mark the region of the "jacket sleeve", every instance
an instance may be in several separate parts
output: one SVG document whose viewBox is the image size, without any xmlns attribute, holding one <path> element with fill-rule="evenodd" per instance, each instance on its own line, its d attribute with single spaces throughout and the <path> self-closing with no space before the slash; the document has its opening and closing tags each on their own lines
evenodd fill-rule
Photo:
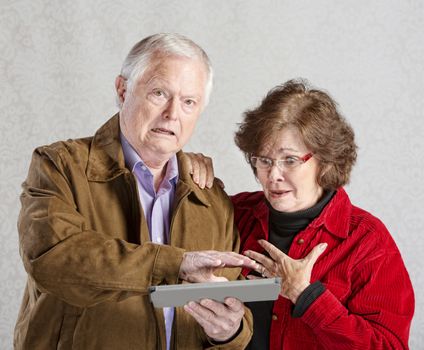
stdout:
<svg viewBox="0 0 424 350">
<path fill-rule="evenodd" d="M 124 298 L 137 293 L 147 294 L 149 286 L 164 283 L 177 283 L 180 264 L 184 250 L 175 247 L 147 243 L 140 245 L 129 243 L 123 240 L 115 239 L 102 233 L 91 230 L 85 218 L 79 213 L 74 197 L 72 181 L 67 168 L 58 153 L 44 147 L 34 152 L 27 179 L 24 183 L 21 198 L 22 205 L 18 221 L 20 251 L 26 270 L 40 291 L 51 294 L 74 306 L 89 307 L 106 300 Z"/>
<path fill-rule="evenodd" d="M 328 289 L 313 302 L 301 318 L 315 334 L 324 348 L 333 349 L 368 349 L 372 350 L 387 349 L 408 349 L 409 330 L 414 310 L 414 296 L 412 286 L 407 272 L 399 252 L 396 247 L 383 246 L 379 246 L 379 251 L 363 261 L 352 272 L 352 293 L 344 306 L 329 289 Z M 373 242 L 378 246 L 381 242 Z"/>
</svg>

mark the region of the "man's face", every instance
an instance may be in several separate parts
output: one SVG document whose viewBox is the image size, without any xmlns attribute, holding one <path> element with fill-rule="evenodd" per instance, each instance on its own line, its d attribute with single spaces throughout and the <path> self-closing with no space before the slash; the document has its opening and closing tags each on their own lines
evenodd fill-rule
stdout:
<svg viewBox="0 0 424 350">
<path fill-rule="evenodd" d="M 156 56 L 151 59 L 151 64 L 138 81 L 134 82 L 132 90 L 120 95 L 123 100 L 120 116 L 120 123 L 121 131 L 143 160 L 149 164 L 149 162 L 159 163 L 167 160 L 187 143 L 194 129 L 197 120 L 203 108 L 205 95 L 205 86 L 207 78 L 206 66 L 199 60 L 176 56 Z M 119 95 L 119 80 L 119 76 L 116 83 Z"/>
</svg>

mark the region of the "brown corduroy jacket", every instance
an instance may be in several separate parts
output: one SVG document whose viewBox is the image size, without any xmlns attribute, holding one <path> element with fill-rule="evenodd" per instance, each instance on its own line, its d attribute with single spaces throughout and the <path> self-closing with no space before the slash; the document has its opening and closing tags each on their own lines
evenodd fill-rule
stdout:
<svg viewBox="0 0 424 350">
<path fill-rule="evenodd" d="M 181 161 L 184 153 L 178 152 L 179 175 L 171 221 L 170 245 L 158 245 L 151 242 L 143 212 L 138 199 L 137 186 L 132 173 L 126 168 L 119 135 L 119 118 L 117 114 L 98 130 L 94 137 L 55 143 L 35 150 L 21 197 L 22 206 L 18 224 L 21 256 L 29 276 L 16 326 L 14 342 L 15 349 L 45 350 L 134 349 L 165 349 L 165 330 L 162 310 L 154 308 L 149 300 L 148 286 L 179 283 L 179 267 L 184 251 L 202 250 L 239 251 L 239 237 L 233 225 L 233 208 L 225 193 L 215 184 L 212 189 L 200 190 L 192 181 Z M 226 344 L 214 345 L 194 319 L 181 308 L 176 308 L 173 327 L 172 349 L 243 349 L 251 337 L 252 321 L 250 311 L 246 311 L 239 335 Z M 238 279 L 240 269 L 225 269 L 219 272 L 231 280 Z"/>
</svg>

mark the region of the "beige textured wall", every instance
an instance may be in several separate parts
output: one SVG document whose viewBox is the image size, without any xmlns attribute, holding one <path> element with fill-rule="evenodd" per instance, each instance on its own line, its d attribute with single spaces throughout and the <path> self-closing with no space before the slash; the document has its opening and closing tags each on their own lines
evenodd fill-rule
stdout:
<svg viewBox="0 0 424 350">
<path fill-rule="evenodd" d="M 19 210 L 20 183 L 24 180 L 33 147 L 60 139 L 90 135 L 115 111 L 113 82 L 124 56 L 135 41 L 154 32 L 179 32 L 189 36 L 203 46 L 210 55 L 216 71 L 216 85 L 210 105 L 200 121 L 195 135 L 188 148 L 214 156 L 218 176 L 224 180 L 230 193 L 259 188 L 232 141 L 232 134 L 243 110 L 257 104 L 268 88 L 293 77 L 305 77 L 316 85 L 327 89 L 339 103 L 343 112 L 355 128 L 360 149 L 358 163 L 348 190 L 354 202 L 377 215 L 385 222 L 398 244 L 408 268 L 416 290 L 417 305 L 410 344 L 412 349 L 419 349 L 424 342 L 424 281 L 422 271 L 424 219 L 421 208 L 424 201 L 424 188 L 421 173 L 424 167 L 424 127 L 422 112 L 424 108 L 424 4 L 421 0 L 343 1 L 332 0 L 260 1 L 234 1 L 46 0 L 0 0 L 0 107 L 1 111 L 0 166 L 1 199 L 0 204 L 0 349 L 12 349 L 12 334 L 25 282 L 25 274 L 19 258 L 16 221 Z"/>
</svg>

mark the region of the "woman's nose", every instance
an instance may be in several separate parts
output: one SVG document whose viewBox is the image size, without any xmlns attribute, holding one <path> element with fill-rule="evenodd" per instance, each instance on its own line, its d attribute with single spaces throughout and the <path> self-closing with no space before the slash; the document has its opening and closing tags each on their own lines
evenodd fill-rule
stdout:
<svg viewBox="0 0 424 350">
<path fill-rule="evenodd" d="M 282 170 L 274 163 L 270 169 L 269 170 L 268 174 L 268 178 L 274 182 L 277 181 L 283 181 L 285 180 L 284 175 L 284 170 Z"/>
</svg>

